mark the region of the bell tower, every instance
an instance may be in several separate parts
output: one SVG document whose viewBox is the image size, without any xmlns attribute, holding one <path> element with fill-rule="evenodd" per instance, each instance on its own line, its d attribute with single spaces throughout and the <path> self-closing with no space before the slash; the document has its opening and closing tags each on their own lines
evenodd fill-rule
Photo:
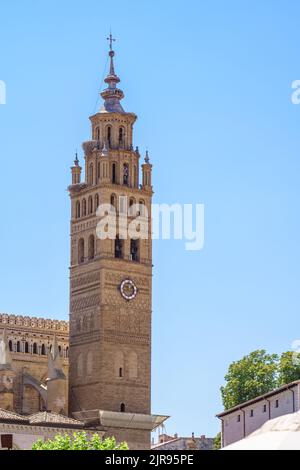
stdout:
<svg viewBox="0 0 300 470">
<path fill-rule="evenodd" d="M 92 138 L 83 144 L 85 164 L 85 180 L 81 182 L 81 170 L 77 155 L 72 170 L 72 183 L 69 187 L 71 202 L 71 254 L 70 277 L 70 346 L 69 399 L 70 413 L 79 418 L 96 423 L 119 441 L 126 440 L 131 448 L 142 449 L 150 446 L 150 432 L 165 420 L 164 416 L 151 415 L 151 324 L 152 268 L 151 219 L 152 184 L 151 179 L 152 166 L 147 152 L 142 169 L 142 183 L 139 182 L 140 156 L 138 148 L 133 148 L 133 130 L 137 115 L 125 112 L 121 104 L 124 94 L 117 86 L 120 80 L 115 71 L 114 64 L 113 37 L 109 35 L 109 54 L 110 62 L 109 73 L 105 80 L 108 87 L 100 94 L 104 101 L 100 111 L 90 117 Z M 99 228 L 104 227 L 106 218 L 111 216 L 108 226 L 113 225 L 112 236 L 106 237 Z"/>
</svg>

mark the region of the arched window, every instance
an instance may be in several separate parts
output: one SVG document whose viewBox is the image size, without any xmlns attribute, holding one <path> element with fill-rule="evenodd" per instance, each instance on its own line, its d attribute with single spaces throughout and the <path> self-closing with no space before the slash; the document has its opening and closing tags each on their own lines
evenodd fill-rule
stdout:
<svg viewBox="0 0 300 470">
<path fill-rule="evenodd" d="M 12 341 L 10 339 L 9 341 L 9 350 L 12 351 L 13 349 Z"/>
<path fill-rule="evenodd" d="M 113 194 L 111 196 L 110 202 L 111 206 L 113 206 L 116 210 L 116 196 L 117 195 Z"/>
<path fill-rule="evenodd" d="M 137 173 L 136 166 L 134 166 L 133 169 L 133 187 L 137 187 Z"/>
<path fill-rule="evenodd" d="M 119 145 L 120 147 L 124 147 L 125 141 L 125 131 L 124 127 L 120 127 L 119 130 Z"/>
<path fill-rule="evenodd" d="M 123 376 L 123 369 L 121 366 L 119 369 L 119 377 L 122 378 Z"/>
<path fill-rule="evenodd" d="M 97 179 L 99 182 L 100 178 L 100 162 L 98 162 L 97 167 Z"/>
<path fill-rule="evenodd" d="M 96 129 L 96 140 L 98 140 L 99 142 L 100 138 L 100 129 L 98 126 Z"/>
<path fill-rule="evenodd" d="M 115 258 L 123 258 L 123 240 L 118 238 L 120 237 L 117 234 L 115 241 Z"/>
<path fill-rule="evenodd" d="M 115 184 L 116 184 L 117 180 L 117 173 L 116 168 L 117 170 L 116 163 L 112 163 L 112 183 Z"/>
<path fill-rule="evenodd" d="M 120 408 L 120 412 L 125 412 L 126 408 L 124 403 L 121 403 Z"/>
<path fill-rule="evenodd" d="M 29 353 L 29 344 L 26 340 L 25 345 L 25 353 Z"/>
<path fill-rule="evenodd" d="M 123 184 L 127 186 L 129 185 L 129 167 L 128 163 L 125 163 L 123 166 Z"/>
<path fill-rule="evenodd" d="M 62 349 L 60 345 L 58 347 L 60 357 L 62 357 Z"/>
<path fill-rule="evenodd" d="M 16 353 L 17 352 L 21 352 L 21 346 L 20 341 L 17 341 Z"/>
<path fill-rule="evenodd" d="M 78 264 L 80 264 L 84 262 L 84 240 L 82 237 L 79 241 L 78 246 Z"/>
<path fill-rule="evenodd" d="M 93 213 L 93 200 L 91 196 L 89 196 L 88 203 L 88 213 L 91 214 Z"/>
<path fill-rule="evenodd" d="M 88 241 L 88 256 L 89 260 L 90 260 L 94 259 L 95 255 L 95 239 L 94 235 L 90 235 Z"/>
<path fill-rule="evenodd" d="M 76 218 L 80 218 L 80 211 L 81 213 L 80 208 L 80 203 L 78 200 L 76 203 Z"/>
<path fill-rule="evenodd" d="M 41 351 L 41 355 L 46 355 L 46 348 L 44 344 L 42 344 Z"/>
<path fill-rule="evenodd" d="M 106 130 L 106 135 L 108 146 L 111 147 L 112 137 L 112 131 L 111 126 L 108 126 Z"/>
<path fill-rule="evenodd" d="M 94 175 L 94 170 L 93 163 L 90 163 L 89 167 L 88 180 L 89 185 L 93 185 Z"/>
<path fill-rule="evenodd" d="M 139 211 L 141 216 L 144 216 L 145 214 L 145 204 L 144 200 L 140 200 L 139 203 Z"/>
<path fill-rule="evenodd" d="M 139 239 L 131 239 L 130 244 L 130 250 L 131 260 L 134 261 L 138 262 L 139 260 Z"/>
<path fill-rule="evenodd" d="M 69 356 L 69 347 L 67 347 L 66 350 L 66 358 L 70 357 Z"/>
<path fill-rule="evenodd" d="M 83 217 L 86 216 L 86 199 L 83 199 L 82 204 L 82 215 Z"/>
<path fill-rule="evenodd" d="M 98 208 L 99 204 L 99 196 L 97 193 L 95 196 L 95 208 L 94 206 L 95 212 L 96 212 Z"/>
<path fill-rule="evenodd" d="M 129 216 L 133 216 L 135 215 L 134 212 L 134 207 L 136 203 L 135 198 L 131 197 L 129 200 Z"/>
<path fill-rule="evenodd" d="M 32 352 L 34 354 L 38 354 L 37 348 L 37 344 L 35 343 L 33 343 Z"/>
</svg>

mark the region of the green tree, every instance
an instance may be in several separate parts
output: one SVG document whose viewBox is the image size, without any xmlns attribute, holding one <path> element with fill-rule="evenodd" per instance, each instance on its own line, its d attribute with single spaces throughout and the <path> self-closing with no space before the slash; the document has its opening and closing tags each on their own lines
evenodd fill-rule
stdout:
<svg viewBox="0 0 300 470">
<path fill-rule="evenodd" d="M 43 441 L 42 439 L 37 440 L 33 445 L 32 450 L 128 450 L 128 445 L 124 442 L 117 445 L 115 438 L 113 437 L 102 440 L 99 435 L 95 433 L 90 437 L 88 437 L 86 432 L 75 432 L 72 436 L 59 434 L 54 437 L 54 439 L 50 440 Z"/>
<path fill-rule="evenodd" d="M 219 432 L 214 439 L 213 449 L 216 450 L 222 449 L 221 448 L 221 432 Z"/>
<path fill-rule="evenodd" d="M 221 387 L 221 392 L 224 408 L 228 409 L 272 390 L 277 387 L 278 356 L 275 354 L 267 354 L 265 350 L 256 350 L 245 356 L 240 360 L 232 363 L 229 367 L 228 372 L 225 377 L 226 385 Z"/>
<path fill-rule="evenodd" d="M 299 353 L 289 351 L 282 353 L 280 358 L 278 368 L 278 385 L 280 386 L 300 379 L 300 360 Z"/>
</svg>

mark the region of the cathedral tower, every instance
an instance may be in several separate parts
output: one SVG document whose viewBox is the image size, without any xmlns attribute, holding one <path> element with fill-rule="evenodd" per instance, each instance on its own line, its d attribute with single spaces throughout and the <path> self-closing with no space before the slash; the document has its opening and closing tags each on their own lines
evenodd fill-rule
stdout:
<svg viewBox="0 0 300 470">
<path fill-rule="evenodd" d="M 91 140 L 83 144 L 85 163 L 85 180 L 81 182 L 81 170 L 77 155 L 72 170 L 72 184 L 69 188 L 71 200 L 71 255 L 70 278 L 70 350 L 69 395 L 70 413 L 93 420 L 98 415 L 100 424 L 119 440 L 126 440 L 132 448 L 147 448 L 150 444 L 150 431 L 166 418 L 151 415 L 151 312 L 152 278 L 151 210 L 152 190 L 151 175 L 152 167 L 147 153 L 142 169 L 142 184 L 139 183 L 140 157 L 138 149 L 133 147 L 133 130 L 137 115 L 125 112 L 121 103 L 124 94 L 117 86 L 121 79 L 115 74 L 113 40 L 110 35 L 110 69 L 105 81 L 107 88 L 101 93 L 104 103 L 100 111 L 90 117 L 92 136 Z M 114 237 L 107 238 L 99 236 L 97 226 L 109 213 L 116 214 L 118 220 Z M 130 224 L 140 229 L 139 221 L 144 221 L 142 239 L 135 235 L 123 236 Z"/>
</svg>

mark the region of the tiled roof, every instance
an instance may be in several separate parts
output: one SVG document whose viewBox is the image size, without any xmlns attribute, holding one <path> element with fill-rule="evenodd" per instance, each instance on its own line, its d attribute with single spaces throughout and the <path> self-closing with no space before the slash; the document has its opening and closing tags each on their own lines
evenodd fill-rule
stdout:
<svg viewBox="0 0 300 470">
<path fill-rule="evenodd" d="M 82 422 L 66 416 L 51 412 L 45 412 L 47 411 L 43 412 L 39 412 L 30 416 L 29 417 L 29 423 L 32 424 L 53 425 L 64 426 L 79 427 L 83 427 L 84 423 Z"/>
<path fill-rule="evenodd" d="M 22 416 L 18 414 L 7 410 L 1 409 L 0 410 L 0 422 L 3 421 L 13 421 L 28 422 L 28 418 L 26 416 Z"/>
</svg>

